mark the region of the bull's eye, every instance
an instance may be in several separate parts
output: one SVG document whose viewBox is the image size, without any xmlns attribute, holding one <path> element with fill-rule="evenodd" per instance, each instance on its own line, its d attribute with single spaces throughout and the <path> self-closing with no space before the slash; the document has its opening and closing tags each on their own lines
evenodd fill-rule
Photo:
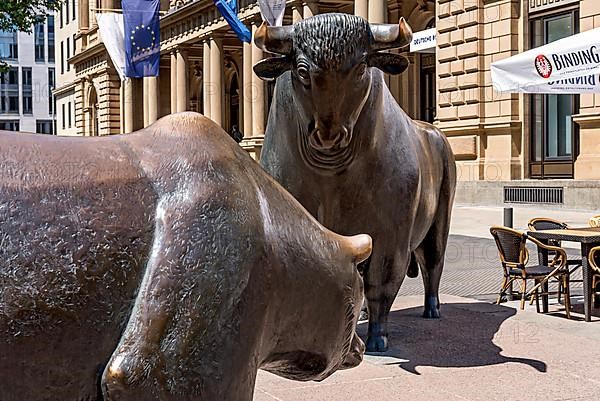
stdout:
<svg viewBox="0 0 600 401">
<path fill-rule="evenodd" d="M 304 66 L 300 65 L 297 69 L 297 73 L 300 78 L 305 81 L 309 81 L 310 79 L 310 77 L 308 69 Z"/>
<path fill-rule="evenodd" d="M 360 63 L 358 67 L 356 72 L 359 77 L 363 76 L 365 74 L 367 65 L 363 62 L 364 63 Z"/>
</svg>

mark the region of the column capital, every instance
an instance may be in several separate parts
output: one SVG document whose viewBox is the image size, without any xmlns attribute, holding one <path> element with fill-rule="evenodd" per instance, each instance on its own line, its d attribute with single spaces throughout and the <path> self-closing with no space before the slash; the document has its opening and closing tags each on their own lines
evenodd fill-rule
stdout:
<svg viewBox="0 0 600 401">
<path fill-rule="evenodd" d="M 176 53 L 186 54 L 189 51 L 190 47 L 186 45 L 178 45 L 174 50 L 175 54 Z"/>
<path fill-rule="evenodd" d="M 222 41 L 225 35 L 223 33 L 214 31 L 216 32 L 209 33 L 211 34 L 208 37 L 209 40 L 214 41 Z"/>
</svg>

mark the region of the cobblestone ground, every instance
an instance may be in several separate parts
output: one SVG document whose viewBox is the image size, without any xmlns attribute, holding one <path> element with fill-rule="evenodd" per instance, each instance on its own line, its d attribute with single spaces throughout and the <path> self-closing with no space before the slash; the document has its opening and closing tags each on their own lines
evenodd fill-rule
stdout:
<svg viewBox="0 0 600 401">
<path fill-rule="evenodd" d="M 571 321 L 565 318 L 564 307 L 556 302 L 556 295 L 550 297 L 549 314 L 537 313 L 535 306 L 528 306 L 522 312 L 516 300 L 494 306 L 502 276 L 502 270 L 493 239 L 456 235 L 451 235 L 441 285 L 442 319 L 421 319 L 423 286 L 421 277 L 405 280 L 394 304 L 389 319 L 390 348 L 387 353 L 366 355 L 363 363 L 357 368 L 338 372 L 323 382 L 293 382 L 261 371 L 258 376 L 254 401 L 364 401 L 368 400 L 391 401 L 405 400 L 420 401 L 549 401 L 600 401 L 600 312 L 595 310 L 590 324 L 583 321 L 581 297 L 571 297 L 574 304 Z M 367 322 L 360 322 L 357 333 L 364 339 L 367 331 Z M 531 264 L 537 262 L 537 248 L 529 247 Z M 566 248 L 570 258 L 580 257 L 578 248 Z M 581 294 L 581 283 L 572 283 L 572 293 Z M 581 279 L 581 271 L 574 274 L 574 279 Z"/>
<path fill-rule="evenodd" d="M 499 262 L 498 251 L 493 239 L 480 238 L 458 235 L 451 235 L 449 239 L 444 270 L 440 286 L 440 293 L 465 297 L 471 297 L 484 300 L 490 300 L 496 297 L 502 280 L 502 268 Z M 421 275 L 416 278 L 406 278 L 397 296 L 418 295 L 423 294 L 423 285 Z M 530 256 L 530 263 L 535 263 L 537 259 L 537 250 L 535 246 L 528 245 Z M 572 282 L 571 289 L 574 294 L 580 293 L 582 286 L 581 282 Z M 566 248 L 570 258 L 580 256 L 579 250 Z M 581 280 L 581 271 L 580 269 L 572 276 L 572 280 Z M 553 290 L 555 286 L 551 285 L 549 289 Z"/>
</svg>

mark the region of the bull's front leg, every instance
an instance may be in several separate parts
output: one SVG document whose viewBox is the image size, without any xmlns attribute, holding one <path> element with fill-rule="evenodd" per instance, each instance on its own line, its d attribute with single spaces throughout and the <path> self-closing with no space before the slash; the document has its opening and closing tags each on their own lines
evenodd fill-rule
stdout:
<svg viewBox="0 0 600 401">
<path fill-rule="evenodd" d="M 367 299 L 369 314 L 368 336 L 366 346 L 367 352 L 385 352 L 388 348 L 388 316 L 395 298 L 404 279 L 410 259 L 408 252 L 405 256 L 393 258 L 386 255 L 374 254 L 371 261 L 368 269 L 365 274 L 365 295 Z"/>
</svg>

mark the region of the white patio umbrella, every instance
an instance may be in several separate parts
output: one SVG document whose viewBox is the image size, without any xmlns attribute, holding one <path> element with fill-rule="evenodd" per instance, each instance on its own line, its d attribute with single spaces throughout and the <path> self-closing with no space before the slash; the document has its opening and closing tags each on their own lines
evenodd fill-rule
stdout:
<svg viewBox="0 0 600 401">
<path fill-rule="evenodd" d="M 542 93 L 587 93 L 600 92 L 600 27 L 559 40 L 494 63 L 491 66 L 492 81 L 497 91 L 504 92 Z"/>
</svg>

